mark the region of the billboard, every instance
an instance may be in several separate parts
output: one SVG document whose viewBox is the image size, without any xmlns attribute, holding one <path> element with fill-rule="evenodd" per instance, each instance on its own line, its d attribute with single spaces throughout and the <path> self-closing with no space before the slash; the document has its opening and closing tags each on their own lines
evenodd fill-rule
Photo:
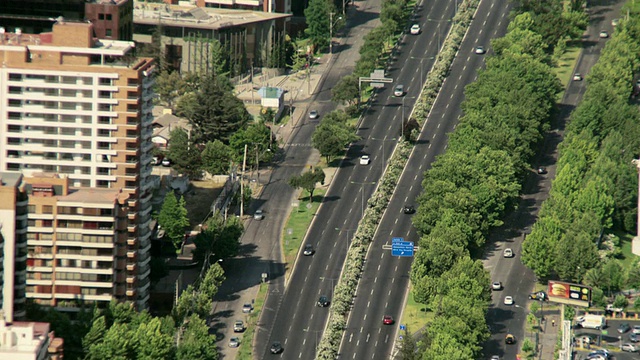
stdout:
<svg viewBox="0 0 640 360">
<path fill-rule="evenodd" d="M 586 307 L 590 306 L 592 290 L 589 286 L 559 281 L 548 281 L 548 292 L 549 300 L 558 303 Z"/>
</svg>

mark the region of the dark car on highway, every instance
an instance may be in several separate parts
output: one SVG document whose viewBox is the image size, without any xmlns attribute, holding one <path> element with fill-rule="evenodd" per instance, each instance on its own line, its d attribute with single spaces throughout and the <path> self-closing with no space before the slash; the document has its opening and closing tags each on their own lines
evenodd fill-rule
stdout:
<svg viewBox="0 0 640 360">
<path fill-rule="evenodd" d="M 277 342 L 273 342 L 271 346 L 270 351 L 273 354 L 279 354 L 283 352 L 283 348 L 281 344 L 282 343 L 275 341 Z"/>
<path fill-rule="evenodd" d="M 415 213 L 415 208 L 411 205 L 405 205 L 403 209 L 404 214 L 411 214 Z"/>
<path fill-rule="evenodd" d="M 320 296 L 317 302 L 317 306 L 321 307 L 325 307 L 329 306 L 330 302 L 327 296 L 323 295 L 321 296 Z"/>
</svg>

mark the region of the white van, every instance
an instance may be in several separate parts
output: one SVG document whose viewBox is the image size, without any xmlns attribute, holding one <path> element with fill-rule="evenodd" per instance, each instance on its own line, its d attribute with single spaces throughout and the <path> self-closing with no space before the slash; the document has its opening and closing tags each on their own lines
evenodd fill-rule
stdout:
<svg viewBox="0 0 640 360">
<path fill-rule="evenodd" d="M 607 322 L 605 316 L 588 314 L 578 318 L 578 323 L 584 328 L 589 328 L 598 330 L 603 329 L 607 327 Z"/>
</svg>

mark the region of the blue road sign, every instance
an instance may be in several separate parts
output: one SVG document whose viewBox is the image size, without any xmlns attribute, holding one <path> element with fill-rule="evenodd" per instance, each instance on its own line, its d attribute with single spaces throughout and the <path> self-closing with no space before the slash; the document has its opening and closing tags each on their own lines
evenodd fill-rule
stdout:
<svg viewBox="0 0 640 360">
<path fill-rule="evenodd" d="M 407 257 L 412 257 L 414 254 L 414 244 L 413 242 L 403 241 L 399 241 L 401 242 L 396 242 L 392 243 L 392 256 Z"/>
<path fill-rule="evenodd" d="M 392 239 L 392 243 L 403 242 L 404 240 L 404 238 L 400 237 L 393 237 Z"/>
<path fill-rule="evenodd" d="M 402 324 L 400 326 L 400 330 L 404 331 L 405 329 L 406 331 L 406 325 Z"/>
</svg>

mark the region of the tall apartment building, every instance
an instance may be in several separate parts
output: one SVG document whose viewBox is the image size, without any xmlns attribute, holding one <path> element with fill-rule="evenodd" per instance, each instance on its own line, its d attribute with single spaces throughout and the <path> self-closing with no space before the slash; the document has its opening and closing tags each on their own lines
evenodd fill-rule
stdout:
<svg viewBox="0 0 640 360">
<path fill-rule="evenodd" d="M 23 33 L 37 34 L 51 30 L 58 17 L 62 17 L 69 21 L 89 21 L 94 24 L 95 37 L 120 40 L 131 41 L 133 36 L 133 0 L 2 0 L 0 8 L 0 26 L 12 32 L 18 27 Z"/>
<path fill-rule="evenodd" d="M 4 34 L 0 39 L 0 170 L 22 172 L 29 184 L 30 210 L 27 243 L 29 247 L 27 297 L 59 307 L 72 307 L 76 301 L 106 301 L 110 290 L 112 298 L 135 302 L 139 308 L 145 308 L 149 297 L 149 262 L 151 210 L 151 154 L 153 81 L 151 77 L 154 67 L 152 59 L 132 57 L 133 42 L 94 39 L 92 23 L 59 22 L 53 25 L 53 32 L 36 35 Z M 73 190 L 77 188 L 104 190 L 110 194 Z M 50 176 L 45 182 L 40 173 L 59 174 L 58 179 Z M 113 286 L 107 291 L 101 291 L 109 281 Z M 27 179 L 40 176 L 36 184 Z M 50 289 L 52 297 L 42 296 Z"/>
<path fill-rule="evenodd" d="M 25 297 L 27 250 L 27 195 L 22 185 L 22 174 L 16 173 L 0 172 L 0 318 L 9 322 L 25 317 Z"/>
</svg>

